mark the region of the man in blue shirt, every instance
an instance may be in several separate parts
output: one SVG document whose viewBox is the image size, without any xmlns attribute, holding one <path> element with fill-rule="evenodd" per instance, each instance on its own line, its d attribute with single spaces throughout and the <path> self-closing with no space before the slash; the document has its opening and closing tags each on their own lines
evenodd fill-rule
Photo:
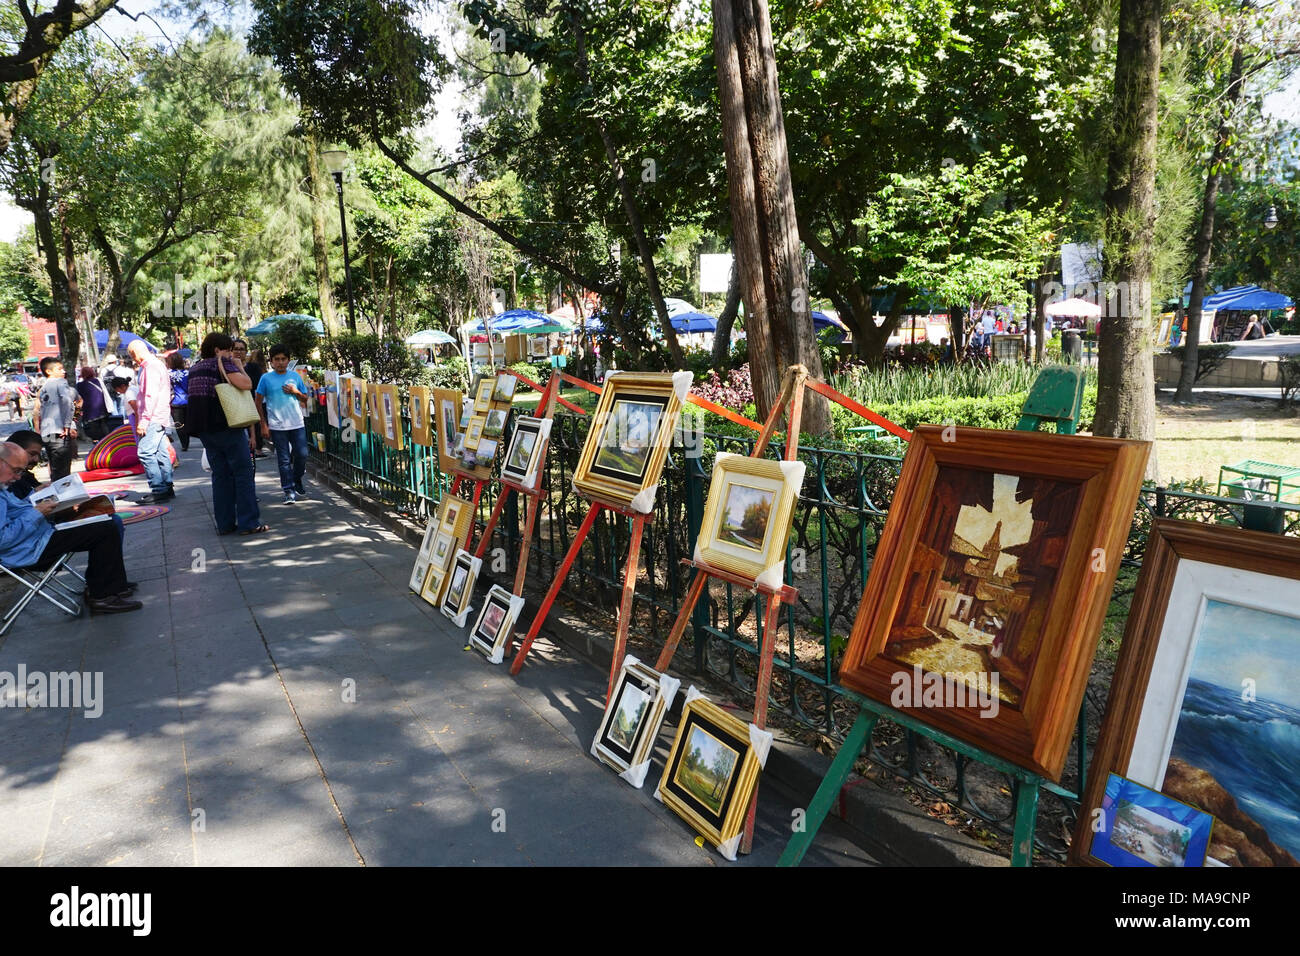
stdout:
<svg viewBox="0 0 1300 956">
<path fill-rule="evenodd" d="M 271 370 L 263 374 L 256 387 L 262 418 L 262 427 L 270 436 L 274 444 L 285 503 L 290 504 L 307 495 L 303 483 L 308 452 L 303 405 L 309 398 L 301 377 L 295 372 L 288 371 L 289 353 L 285 346 L 277 344 L 270 349 Z"/>
<path fill-rule="evenodd" d="M 28 454 L 17 444 L 0 442 L 0 503 L 0 563 L 14 569 L 23 568 L 39 572 L 45 570 L 63 554 L 80 551 L 89 553 L 86 573 L 88 605 L 92 613 L 118 613 L 140 609 L 143 603 L 129 599 L 137 586 L 126 578 L 121 541 L 111 519 L 62 529 L 52 524 L 44 516 L 54 508 L 54 502 L 43 502 L 37 506 L 10 493 L 7 486 L 22 475 L 28 464 Z"/>
</svg>

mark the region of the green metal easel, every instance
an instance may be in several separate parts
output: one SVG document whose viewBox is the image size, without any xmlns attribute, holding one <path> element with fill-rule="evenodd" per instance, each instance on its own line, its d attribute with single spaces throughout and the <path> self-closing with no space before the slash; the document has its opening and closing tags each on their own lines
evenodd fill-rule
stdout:
<svg viewBox="0 0 1300 956">
<path fill-rule="evenodd" d="M 854 763 L 866 745 L 877 722 L 881 717 L 1010 776 L 1015 784 L 1015 818 L 1011 864 L 1018 867 L 1032 865 L 1033 842 L 1040 786 L 1058 790 L 1041 776 L 983 751 L 920 722 L 906 713 L 846 690 L 843 696 L 860 704 L 859 714 L 807 809 L 804 832 L 795 832 L 776 865 L 787 867 L 799 864 L 853 769 Z M 1014 430 L 1036 431 L 1044 421 L 1055 422 L 1059 434 L 1075 434 L 1081 408 L 1085 372 L 1078 366 L 1056 365 L 1043 369 L 1036 378 L 1022 410 L 1022 414 Z"/>
</svg>

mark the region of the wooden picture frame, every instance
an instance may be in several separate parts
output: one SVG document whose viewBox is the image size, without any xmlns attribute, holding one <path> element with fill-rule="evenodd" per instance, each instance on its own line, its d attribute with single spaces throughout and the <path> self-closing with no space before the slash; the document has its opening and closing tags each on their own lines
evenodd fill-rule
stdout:
<svg viewBox="0 0 1300 956">
<path fill-rule="evenodd" d="M 658 792 L 662 802 L 689 823 L 727 858 L 733 860 L 748 808 L 767 752 L 756 750 L 752 732 L 758 730 L 697 693 L 692 687 L 683 706 L 676 736 L 667 759 Z M 757 735 L 770 743 L 771 734 L 759 730 Z M 701 754 L 697 763 L 689 760 L 697 752 Z"/>
<path fill-rule="evenodd" d="M 408 398 L 408 413 L 411 424 L 411 444 L 428 447 L 433 445 L 433 421 L 434 407 L 431 402 L 430 389 L 426 386 L 417 385 L 410 387 Z"/>
<path fill-rule="evenodd" d="M 382 386 L 376 383 L 368 383 L 366 391 L 366 398 L 368 411 L 369 431 L 387 442 L 387 436 L 385 435 L 382 408 L 380 397 Z"/>
<path fill-rule="evenodd" d="M 807 467 L 802 462 L 752 458 L 741 455 L 719 452 L 716 458 L 695 553 L 697 561 L 734 573 L 773 589 L 780 587 L 783 582 L 785 554 L 795 506 Z"/>
<path fill-rule="evenodd" d="M 504 655 L 504 646 L 525 603 L 523 596 L 516 596 L 501 586 L 495 584 L 487 594 L 483 607 L 470 632 L 469 643 L 486 656 L 491 663 L 501 663 Z"/>
<path fill-rule="evenodd" d="M 1092 854 L 1093 822 L 1102 807 L 1107 776 L 1115 773 L 1217 817 L 1206 865 L 1294 865 L 1300 858 L 1300 804 L 1293 770 L 1300 755 L 1300 607 L 1300 538 L 1158 518 L 1151 529 L 1110 691 L 1108 705 L 1089 771 L 1070 855 L 1073 864 L 1102 865 Z"/>
<path fill-rule="evenodd" d="M 624 660 L 591 748 L 591 753 L 635 787 L 640 788 L 643 784 L 662 722 L 671 706 L 680 682 L 674 678 L 663 675 L 629 655 Z"/>
<path fill-rule="evenodd" d="M 446 582 L 446 572 L 457 550 L 466 539 L 473 519 L 471 502 L 449 494 L 441 500 L 436 514 L 429 526 L 435 530 L 430 540 L 431 549 L 425 577 L 419 591 L 421 598 L 435 606 L 439 607 Z M 447 555 L 439 558 L 439 553 L 444 543 L 450 544 Z"/>
<path fill-rule="evenodd" d="M 398 450 L 404 449 L 404 441 L 398 389 L 395 384 L 382 384 L 375 386 L 377 397 L 376 403 L 379 421 L 378 431 L 387 447 Z"/>
<path fill-rule="evenodd" d="M 430 520 L 426 528 L 408 584 L 410 589 L 418 594 L 421 590 L 426 577 L 435 538 L 438 533 L 438 524 L 436 520 Z"/>
<path fill-rule="evenodd" d="M 572 480 L 575 488 L 598 501 L 644 513 L 652 511 L 655 492 L 692 378 L 689 372 L 665 373 L 614 372 L 607 377 Z"/>
<path fill-rule="evenodd" d="M 474 412 L 476 416 L 486 415 L 492 404 L 492 397 L 497 377 L 492 375 L 484 375 L 476 383 L 474 394 Z"/>
<path fill-rule="evenodd" d="M 533 490 L 540 474 L 544 451 L 551 426 L 551 420 L 527 416 L 517 418 L 501 468 L 501 477 Z"/>
<path fill-rule="evenodd" d="M 486 423 L 486 415 L 475 414 L 471 419 L 465 432 L 464 443 L 465 448 L 471 450 L 476 450 L 483 436 Z"/>
<path fill-rule="evenodd" d="M 350 382 L 350 416 L 357 434 L 367 434 L 370 418 L 367 402 L 370 392 L 368 384 L 364 379 L 353 377 Z"/>
<path fill-rule="evenodd" d="M 450 472 L 458 464 L 458 457 L 454 450 L 457 438 L 460 433 L 459 421 L 465 401 L 463 393 L 457 389 L 435 388 L 432 393 L 434 426 L 437 433 L 437 446 L 440 470 L 445 474 Z"/>
<path fill-rule="evenodd" d="M 914 431 L 838 677 L 844 686 L 905 711 L 921 721 L 1054 781 L 1060 777 L 1141 485 L 1150 444 L 1131 440 L 923 425 Z"/>
</svg>

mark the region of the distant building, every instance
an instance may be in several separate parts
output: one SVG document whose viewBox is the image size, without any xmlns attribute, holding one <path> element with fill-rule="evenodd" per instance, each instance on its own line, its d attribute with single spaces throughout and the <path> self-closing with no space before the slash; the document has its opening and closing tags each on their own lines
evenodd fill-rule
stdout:
<svg viewBox="0 0 1300 956">
<path fill-rule="evenodd" d="M 51 320 L 35 317 L 26 308 L 19 306 L 21 320 L 27 331 L 30 344 L 28 353 L 22 365 L 38 365 L 41 359 L 49 356 L 58 357 L 60 353 L 59 338 L 56 324 Z"/>
</svg>

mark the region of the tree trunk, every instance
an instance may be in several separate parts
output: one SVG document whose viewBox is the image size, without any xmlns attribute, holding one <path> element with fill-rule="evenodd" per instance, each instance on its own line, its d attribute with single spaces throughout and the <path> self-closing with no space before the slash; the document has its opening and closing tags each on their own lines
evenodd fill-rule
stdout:
<svg viewBox="0 0 1300 956">
<path fill-rule="evenodd" d="M 731 333 L 738 314 L 741 296 L 735 257 L 733 252 L 733 264 L 730 272 L 725 304 L 717 319 L 717 326 L 715 330 L 711 363 L 713 368 L 719 376 L 727 376 L 730 366 Z"/>
<path fill-rule="evenodd" d="M 319 162 L 319 143 L 315 133 L 308 131 L 305 137 L 307 150 L 308 187 L 311 210 L 313 248 L 316 270 L 318 300 L 323 324 L 329 337 L 339 334 L 339 327 L 333 296 L 332 278 L 330 272 L 324 208 L 325 198 L 324 181 L 320 173 Z"/>
<path fill-rule="evenodd" d="M 767 416 L 776 400 L 787 365 L 803 364 L 815 380 L 824 376 L 812 323 L 807 275 L 800 246 L 767 0 L 713 0 L 714 50 L 718 74 L 727 171 L 737 261 L 745 304 L 751 375 L 759 419 Z M 826 401 L 817 393 L 806 389 L 801 429 L 819 435 L 830 431 L 830 416 Z"/>
<path fill-rule="evenodd" d="M 1106 210 L 1104 276 L 1117 287 L 1118 297 L 1107 299 L 1107 307 L 1100 324 L 1097 411 L 1092 431 L 1099 435 L 1154 441 L 1154 380 L 1150 330 L 1156 158 L 1157 102 L 1161 55 L 1161 0 L 1121 0 L 1115 79 L 1114 131 L 1109 153 Z M 1154 444 L 1148 460 L 1147 477 L 1155 478 L 1158 473 Z"/>
<path fill-rule="evenodd" d="M 37 246 L 44 270 L 50 282 L 53 303 L 61 339 L 65 342 L 79 335 L 71 305 L 68 287 L 68 279 L 60 262 L 60 245 L 56 236 L 50 205 L 49 183 L 39 179 L 34 201 L 20 204 L 33 214 Z"/>
<path fill-rule="evenodd" d="M 1194 256 L 1183 357 L 1175 398 L 1175 402 L 1184 403 L 1191 401 L 1198 363 L 1198 354 L 1202 308 L 1211 253 L 1219 188 L 1223 161 L 1230 147 L 1231 117 L 1241 93 L 1243 57 L 1239 42 L 1234 48 L 1221 116 L 1210 160 L 1209 170 L 1203 197 L 1201 221 L 1194 242 Z"/>
<path fill-rule="evenodd" d="M 77 276 L 75 256 L 71 235 L 66 219 L 66 202 L 60 202 L 59 210 L 65 266 L 68 286 L 68 301 L 70 320 L 60 330 L 61 352 L 66 373 L 71 383 L 76 384 L 75 370 L 80 363 L 81 338 L 79 322 L 82 314 Z"/>
</svg>

